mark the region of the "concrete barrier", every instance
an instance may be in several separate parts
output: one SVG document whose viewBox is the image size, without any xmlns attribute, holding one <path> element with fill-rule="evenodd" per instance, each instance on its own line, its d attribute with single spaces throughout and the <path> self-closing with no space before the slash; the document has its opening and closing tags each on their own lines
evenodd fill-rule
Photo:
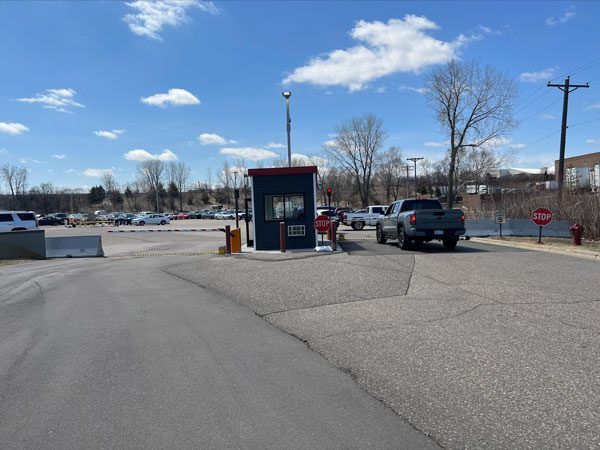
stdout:
<svg viewBox="0 0 600 450">
<path fill-rule="evenodd" d="M 537 237 L 539 234 L 539 226 L 535 225 L 530 219 L 508 219 L 508 227 L 510 230 L 512 236 L 530 236 Z M 543 227 L 542 235 L 548 237 L 561 237 L 566 238 L 570 237 L 570 223 L 565 220 L 556 220 Z"/>
<path fill-rule="evenodd" d="M 530 219 L 508 219 L 506 224 L 503 225 L 502 230 L 503 236 L 537 237 L 539 233 L 539 228 Z M 472 237 L 476 237 L 499 236 L 499 225 L 490 219 L 484 220 L 466 220 L 465 225 L 466 229 L 465 236 Z M 552 222 L 543 228 L 542 235 L 548 237 L 555 237 L 566 238 L 570 237 L 570 223 L 565 220 L 558 220 Z"/>
<path fill-rule="evenodd" d="M 465 236 L 472 237 L 480 237 L 495 236 L 499 235 L 499 225 L 492 220 L 481 219 L 479 220 L 466 220 L 465 223 L 466 233 L 465 231 Z M 503 227 L 503 235 L 509 236 L 508 230 L 506 224 Z"/>
<path fill-rule="evenodd" d="M 46 259 L 45 233 L 44 230 L 32 230 L 30 231 L 12 231 L 0 233 L 0 259 Z"/>
<path fill-rule="evenodd" d="M 72 236 L 68 237 L 50 237 L 46 238 L 46 258 L 52 258 L 79 257 L 100 257 L 104 256 L 101 239 L 101 236 Z"/>
</svg>

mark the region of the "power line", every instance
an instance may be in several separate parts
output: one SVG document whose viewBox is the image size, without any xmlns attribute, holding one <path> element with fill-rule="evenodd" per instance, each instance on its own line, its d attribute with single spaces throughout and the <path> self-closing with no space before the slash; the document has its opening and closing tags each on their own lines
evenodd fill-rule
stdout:
<svg viewBox="0 0 600 450">
<path fill-rule="evenodd" d="M 526 105 L 518 109 L 515 113 L 517 114 L 522 111 L 526 109 L 530 106 L 534 104 L 550 92 L 548 91 L 546 91 L 534 99 Z M 541 86 L 544 87 L 546 86 Z"/>
<path fill-rule="evenodd" d="M 560 131 L 561 130 L 557 130 L 543 137 L 532 143 L 526 145 L 519 150 L 522 150 L 534 146 L 555 135 L 559 133 Z"/>
<path fill-rule="evenodd" d="M 574 127 L 583 125 L 595 122 L 600 121 L 600 118 L 595 118 L 597 119 L 594 119 L 569 125 L 569 128 L 573 128 Z"/>
<path fill-rule="evenodd" d="M 542 112 L 548 109 L 552 106 L 559 102 L 561 99 L 559 98 L 546 106 L 542 109 L 530 115 L 525 118 L 520 120 L 521 124 L 522 123 L 532 118 Z"/>
</svg>

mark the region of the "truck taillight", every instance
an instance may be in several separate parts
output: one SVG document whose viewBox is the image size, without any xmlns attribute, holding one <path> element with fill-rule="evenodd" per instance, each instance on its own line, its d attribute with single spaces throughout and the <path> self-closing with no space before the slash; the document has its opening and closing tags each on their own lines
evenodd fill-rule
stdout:
<svg viewBox="0 0 600 450">
<path fill-rule="evenodd" d="M 465 213 L 461 214 L 461 222 L 464 223 L 465 223 L 465 214 L 463 214 Z"/>
<path fill-rule="evenodd" d="M 412 213 L 414 214 L 411 214 L 410 219 L 410 224 L 412 225 L 416 224 L 416 214 Z"/>
</svg>

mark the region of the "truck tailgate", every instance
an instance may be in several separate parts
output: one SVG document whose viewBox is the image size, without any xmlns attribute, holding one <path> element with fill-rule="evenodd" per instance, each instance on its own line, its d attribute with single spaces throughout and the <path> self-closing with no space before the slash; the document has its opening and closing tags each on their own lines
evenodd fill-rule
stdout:
<svg viewBox="0 0 600 450">
<path fill-rule="evenodd" d="M 459 210 L 417 210 L 415 211 L 416 217 L 415 229 L 419 230 L 430 230 L 451 229 L 449 228 L 459 229 L 464 227 L 464 223 L 462 221 L 462 212 Z"/>
</svg>

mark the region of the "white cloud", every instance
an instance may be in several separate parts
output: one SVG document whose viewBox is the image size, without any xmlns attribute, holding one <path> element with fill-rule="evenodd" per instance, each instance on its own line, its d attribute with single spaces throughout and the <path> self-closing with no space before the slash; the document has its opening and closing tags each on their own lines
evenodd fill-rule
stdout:
<svg viewBox="0 0 600 450">
<path fill-rule="evenodd" d="M 490 28 L 485 26 L 479 25 L 478 28 L 480 31 L 486 34 L 497 35 L 501 35 L 503 31 L 499 30 L 494 30 Z"/>
<path fill-rule="evenodd" d="M 399 88 L 399 90 L 404 91 L 406 90 L 414 92 L 421 94 L 425 94 L 428 90 L 426 88 L 422 87 L 416 87 L 404 85 L 400 85 Z"/>
<path fill-rule="evenodd" d="M 370 22 L 360 20 L 350 32 L 350 36 L 362 44 L 345 49 L 334 50 L 323 56 L 311 59 L 307 65 L 297 68 L 282 81 L 286 84 L 291 83 L 308 83 L 324 86 L 345 86 L 351 91 L 361 90 L 371 81 L 398 72 L 407 72 L 418 73 L 432 65 L 443 63 L 457 56 L 459 49 L 472 40 L 480 39 L 481 35 L 467 36 L 461 35 L 451 42 L 439 41 L 426 33 L 439 28 L 437 24 L 423 16 L 407 15 L 402 19 L 391 19 L 386 23 L 378 21 Z"/>
<path fill-rule="evenodd" d="M 377 87 L 375 90 L 376 93 L 382 94 L 386 92 L 387 88 L 384 86 L 380 86 L 382 87 Z"/>
<path fill-rule="evenodd" d="M 287 146 L 281 143 L 278 143 L 271 141 L 270 142 L 266 144 L 266 148 L 278 149 L 285 148 Z"/>
<path fill-rule="evenodd" d="M 65 173 L 70 174 L 78 172 L 74 169 L 68 169 L 64 171 Z"/>
<path fill-rule="evenodd" d="M 0 154 L 4 154 L 8 152 L 9 151 L 5 148 L 0 148 Z"/>
<path fill-rule="evenodd" d="M 23 133 L 29 131 L 28 127 L 20 123 L 4 122 L 0 122 L 0 132 L 9 134 L 14 135 L 22 134 Z"/>
<path fill-rule="evenodd" d="M 509 144 L 509 146 L 510 148 L 518 150 L 526 147 L 526 144 L 522 143 L 516 143 L 512 144 Z"/>
<path fill-rule="evenodd" d="M 158 106 L 162 108 L 170 105 L 172 106 L 193 105 L 200 104 L 200 100 L 188 91 L 184 89 L 172 88 L 166 93 L 160 93 L 147 97 L 142 97 L 141 101 L 149 105 Z"/>
<path fill-rule="evenodd" d="M 585 142 L 590 145 L 595 145 L 600 144 L 600 139 L 587 139 Z"/>
<path fill-rule="evenodd" d="M 547 81 L 553 78 L 553 76 L 556 72 L 556 68 L 546 68 L 538 71 L 526 72 L 520 74 L 520 80 L 524 82 L 528 82 L 533 83 L 541 81 Z"/>
<path fill-rule="evenodd" d="M 63 160 L 67 158 L 67 155 L 65 154 L 53 154 L 52 157 L 56 159 Z"/>
<path fill-rule="evenodd" d="M 126 4 L 135 10 L 135 13 L 125 15 L 123 19 L 130 29 L 134 34 L 156 40 L 162 40 L 160 34 L 165 26 L 176 27 L 190 21 L 187 10 L 194 7 L 212 14 L 217 14 L 218 10 L 214 4 L 210 1 L 192 0 L 137 0 Z"/>
<path fill-rule="evenodd" d="M 223 137 L 215 133 L 203 133 L 198 136 L 198 141 L 203 145 L 225 145 L 229 143 L 236 143 L 236 141 L 229 141 Z"/>
<path fill-rule="evenodd" d="M 21 157 L 19 160 L 20 163 L 23 164 L 33 163 L 38 164 L 45 164 L 45 162 L 43 161 L 31 158 L 27 158 Z"/>
<path fill-rule="evenodd" d="M 326 164 L 328 160 L 319 156 L 310 156 L 303 154 L 297 153 L 293 153 L 291 154 L 292 160 L 298 160 L 302 162 L 304 164 L 313 164 L 318 166 L 322 166 Z"/>
<path fill-rule="evenodd" d="M 323 146 L 326 147 L 335 147 L 336 143 L 337 142 L 333 139 L 329 140 L 327 140 L 323 142 Z"/>
<path fill-rule="evenodd" d="M 169 149 L 162 150 L 164 151 L 159 154 L 152 154 L 146 150 L 140 149 L 135 149 L 130 151 L 123 154 L 123 158 L 130 161 L 146 161 L 150 160 L 171 161 L 177 160 L 179 158 Z"/>
<path fill-rule="evenodd" d="M 94 131 L 93 133 L 97 136 L 105 138 L 110 140 L 114 140 L 119 139 L 117 138 L 127 130 L 121 129 L 116 129 L 114 130 L 102 130 Z"/>
<path fill-rule="evenodd" d="M 260 161 L 276 157 L 279 155 L 271 151 L 262 148 L 254 147 L 225 147 L 220 149 L 220 154 L 225 155 L 246 159 L 253 161 Z"/>
<path fill-rule="evenodd" d="M 545 23 L 549 26 L 554 26 L 568 21 L 576 16 L 576 13 L 571 10 L 567 10 L 563 15 L 555 18 L 556 17 L 549 17 L 547 18 Z"/>
<path fill-rule="evenodd" d="M 43 93 L 38 93 L 33 97 L 16 99 L 17 101 L 25 103 L 38 103 L 47 109 L 52 109 L 61 112 L 72 112 L 69 108 L 74 107 L 81 108 L 85 108 L 84 105 L 75 101 L 76 91 L 70 88 L 61 88 L 59 89 L 48 89 Z"/>
<path fill-rule="evenodd" d="M 556 116 L 552 114 L 546 113 L 545 113 L 541 116 L 541 120 L 555 120 L 556 118 Z"/>
<path fill-rule="evenodd" d="M 426 147 L 431 147 L 438 148 L 447 147 L 451 144 L 447 141 L 436 142 L 430 141 L 429 142 L 425 142 L 424 145 Z"/>
<path fill-rule="evenodd" d="M 587 110 L 591 110 L 600 109 L 600 102 L 598 103 L 597 103 L 590 105 L 585 109 Z"/>
<path fill-rule="evenodd" d="M 104 169 L 88 168 L 81 172 L 81 174 L 87 177 L 101 177 L 106 174 L 108 174 L 112 175 L 113 171 L 110 169 Z"/>
</svg>

